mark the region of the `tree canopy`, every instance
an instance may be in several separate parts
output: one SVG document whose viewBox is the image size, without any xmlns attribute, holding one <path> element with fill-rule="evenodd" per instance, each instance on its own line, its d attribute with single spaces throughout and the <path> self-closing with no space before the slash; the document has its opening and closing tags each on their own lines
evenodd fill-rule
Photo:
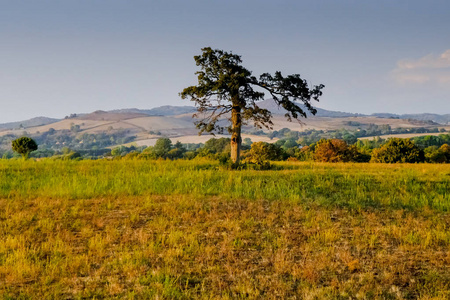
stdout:
<svg viewBox="0 0 450 300">
<path fill-rule="evenodd" d="M 223 133 L 225 127 L 231 135 L 231 156 L 233 163 L 239 163 L 241 144 L 241 127 L 251 121 L 255 127 L 272 129 L 272 113 L 267 109 L 258 106 L 259 101 L 263 100 L 267 91 L 275 103 L 286 111 L 285 115 L 288 120 L 296 119 L 307 116 L 307 111 L 315 115 L 316 109 L 311 105 L 312 100 L 318 101 L 324 87 L 322 84 L 309 88 L 307 81 L 301 78 L 299 74 L 289 75 L 285 77 L 278 71 L 273 75 L 265 73 L 256 78 L 251 72 L 242 66 L 241 56 L 220 50 L 207 47 L 202 49 L 202 54 L 194 57 L 195 63 L 202 69 L 196 73 L 198 80 L 198 85 L 185 88 L 179 95 L 184 99 L 188 98 L 196 104 L 198 112 L 193 116 L 198 118 L 196 125 L 200 132 L 214 132 Z M 225 124 L 220 121 L 229 120 Z"/>
<path fill-rule="evenodd" d="M 422 150 L 417 146 L 409 139 L 391 138 L 388 142 L 379 148 L 375 149 L 372 154 L 372 162 L 391 163 L 415 163 L 424 161 L 424 154 Z"/>
<path fill-rule="evenodd" d="M 24 159 L 27 159 L 30 153 L 38 149 L 38 145 L 37 144 L 32 138 L 26 137 L 22 137 L 12 141 L 12 150 L 20 154 L 21 154 Z"/>
</svg>

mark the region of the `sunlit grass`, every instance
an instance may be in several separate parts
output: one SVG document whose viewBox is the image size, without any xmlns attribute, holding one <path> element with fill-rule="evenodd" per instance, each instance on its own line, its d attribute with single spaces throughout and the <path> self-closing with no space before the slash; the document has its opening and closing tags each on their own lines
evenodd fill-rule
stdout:
<svg viewBox="0 0 450 300">
<path fill-rule="evenodd" d="M 345 299 L 351 298 L 370 299 L 445 299 L 450 297 L 450 225 L 449 206 L 450 168 L 444 165 L 402 165 L 283 163 L 278 165 L 279 170 L 263 171 L 248 170 L 234 171 L 221 168 L 217 163 L 208 161 L 51 161 L 0 161 L 0 297 L 14 299 L 84 299 L 117 298 L 125 299 L 260 298 Z"/>
<path fill-rule="evenodd" d="M 188 161 L 86 161 L 78 162 L 46 160 L 39 162 L 0 161 L 0 197 L 7 199 L 22 199 L 38 197 L 72 199 L 81 199 L 103 197 L 139 196 L 152 194 L 157 195 L 219 196 L 231 199 L 235 198 L 296 201 L 300 203 L 312 203 L 352 207 L 366 207 L 417 208 L 428 207 L 442 211 L 449 211 L 450 168 L 445 165 L 434 165 L 422 164 L 412 165 L 352 164 L 288 163 L 282 163 L 277 166 L 283 170 L 263 171 L 247 170 L 235 171 L 222 169 L 216 162 L 202 161 L 198 162 Z"/>
</svg>

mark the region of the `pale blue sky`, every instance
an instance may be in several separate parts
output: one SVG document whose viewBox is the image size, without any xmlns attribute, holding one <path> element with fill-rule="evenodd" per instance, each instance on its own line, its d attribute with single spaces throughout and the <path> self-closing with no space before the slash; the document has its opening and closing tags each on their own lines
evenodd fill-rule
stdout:
<svg viewBox="0 0 450 300">
<path fill-rule="evenodd" d="M 133 107 L 145 109 L 163 105 L 193 105 L 189 101 L 181 100 L 178 94 L 183 88 L 196 83 L 194 56 L 200 53 L 202 47 L 209 46 L 242 55 L 243 63 L 255 75 L 278 70 L 286 74 L 299 73 L 313 84 L 325 83 L 324 96 L 317 106 L 327 109 L 365 113 L 383 112 L 404 113 L 450 113 L 450 1 L 334 0 L 289 1 L 239 0 L 218 1 L 208 0 L 147 1 L 87 0 L 16 0 L 0 1 L 0 123 L 22 120 L 37 116 L 63 117 L 69 114 Z"/>
</svg>

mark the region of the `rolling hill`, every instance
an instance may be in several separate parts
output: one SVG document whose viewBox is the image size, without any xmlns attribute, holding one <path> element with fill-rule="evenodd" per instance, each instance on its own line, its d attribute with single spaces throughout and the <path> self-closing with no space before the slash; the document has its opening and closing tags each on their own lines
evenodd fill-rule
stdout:
<svg viewBox="0 0 450 300">
<path fill-rule="evenodd" d="M 45 117 L 36 117 L 31 119 L 22 121 L 5 123 L 0 124 L 0 129 L 7 129 L 24 128 L 38 126 L 54 123 L 60 121 L 60 119 L 51 118 Z"/>
<path fill-rule="evenodd" d="M 7 148 L 13 138 L 26 134 L 36 138 L 47 147 L 87 147 L 96 143 L 101 147 L 107 147 L 134 142 L 138 145 L 152 145 L 162 136 L 171 138 L 174 142 L 178 140 L 184 143 L 203 143 L 212 136 L 208 134 L 199 137 L 192 115 L 196 108 L 188 106 L 163 106 L 146 110 L 133 108 L 108 111 L 97 111 L 87 114 L 76 115 L 72 114 L 64 119 L 56 119 L 40 117 L 18 122 L 0 124 L 0 147 Z M 284 111 L 279 109 L 272 101 L 266 100 L 259 103 L 261 107 L 268 109 L 273 113 L 273 129 L 278 131 L 284 128 L 301 132 L 314 130 L 324 132 L 342 129 L 350 131 L 356 131 L 376 126 L 387 126 L 391 128 L 436 128 L 450 130 L 450 126 L 447 125 L 450 115 L 437 115 L 431 114 L 409 115 L 377 114 L 369 115 L 332 111 L 319 108 L 315 116 L 309 114 L 307 118 L 292 122 L 287 121 L 284 116 Z M 260 131 L 251 125 L 243 126 L 243 138 L 249 137 L 254 141 L 271 141 L 268 136 L 269 130 Z"/>
</svg>

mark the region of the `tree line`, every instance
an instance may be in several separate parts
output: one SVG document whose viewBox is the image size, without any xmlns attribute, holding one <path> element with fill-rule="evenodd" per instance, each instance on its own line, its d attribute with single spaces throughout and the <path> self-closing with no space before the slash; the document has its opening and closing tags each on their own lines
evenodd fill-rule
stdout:
<svg viewBox="0 0 450 300">
<path fill-rule="evenodd" d="M 437 163 L 450 163 L 450 134 L 442 134 L 438 136 L 427 136 L 410 139 L 393 138 L 387 139 L 376 138 L 372 140 L 359 140 L 353 144 L 348 144 L 344 139 L 322 139 L 316 143 L 304 146 L 290 140 L 279 140 L 275 143 L 259 142 L 254 143 L 248 138 L 244 139 L 241 147 L 242 153 L 241 157 L 243 163 L 263 165 L 270 161 L 281 161 L 285 160 L 294 161 L 343 162 L 368 162 L 391 163 L 418 163 L 422 162 Z M 111 157 L 117 159 L 194 159 L 199 157 L 204 158 L 216 159 L 224 163 L 231 163 L 230 146 L 230 138 L 212 138 L 204 144 L 183 144 L 179 142 L 174 143 L 168 138 L 159 138 L 155 145 L 150 147 L 120 146 L 111 150 Z"/>
<path fill-rule="evenodd" d="M 316 143 L 305 146 L 297 144 L 289 144 L 282 140 L 273 143 L 259 142 L 252 143 L 247 137 L 242 144 L 242 162 L 259 165 L 263 165 L 270 161 L 281 161 L 285 160 L 296 161 L 341 162 L 365 162 L 388 163 L 419 163 L 423 162 L 434 163 L 450 163 L 450 135 L 445 134 L 435 137 L 422 137 L 411 139 L 391 138 L 387 140 L 379 138 L 371 140 L 359 140 L 351 146 L 341 139 L 322 139 Z M 146 148 L 140 153 L 133 151 L 127 153 L 123 151 L 120 157 L 131 158 L 162 159 L 193 159 L 197 157 L 206 157 L 219 160 L 224 163 L 231 161 L 229 138 L 212 138 L 204 144 L 196 144 L 195 148 L 190 144 L 191 149 L 178 142 L 173 146 L 169 138 L 161 138 L 156 142 L 155 146 Z M 421 146 L 426 140 L 434 140 L 433 144 L 426 147 Z"/>
<path fill-rule="evenodd" d="M 270 161 L 286 161 L 349 162 L 402 163 L 450 163 L 450 134 L 442 134 L 438 136 L 423 136 L 410 139 L 394 138 L 387 139 L 377 138 L 370 140 L 359 140 L 353 144 L 349 144 L 343 139 L 322 139 L 317 142 L 306 145 L 299 144 L 300 140 L 296 141 L 288 140 L 279 140 L 274 143 L 260 142 L 252 142 L 250 138 L 245 138 L 242 144 L 242 163 L 263 166 L 267 166 Z M 115 147 L 111 149 L 87 150 L 72 150 L 67 147 L 45 156 L 54 159 L 72 160 L 93 159 L 146 159 L 150 160 L 163 159 L 188 159 L 205 158 L 218 160 L 224 164 L 232 164 L 230 138 L 212 138 L 204 144 L 185 144 L 178 142 L 174 143 L 168 138 L 159 138 L 154 145 L 149 147 L 133 145 Z M 37 143 L 29 137 L 23 137 L 12 141 L 12 148 L 17 154 L 10 156 L 3 155 L 4 159 L 22 156 L 25 160 L 29 157 L 36 158 L 43 157 L 39 151 Z"/>
</svg>

